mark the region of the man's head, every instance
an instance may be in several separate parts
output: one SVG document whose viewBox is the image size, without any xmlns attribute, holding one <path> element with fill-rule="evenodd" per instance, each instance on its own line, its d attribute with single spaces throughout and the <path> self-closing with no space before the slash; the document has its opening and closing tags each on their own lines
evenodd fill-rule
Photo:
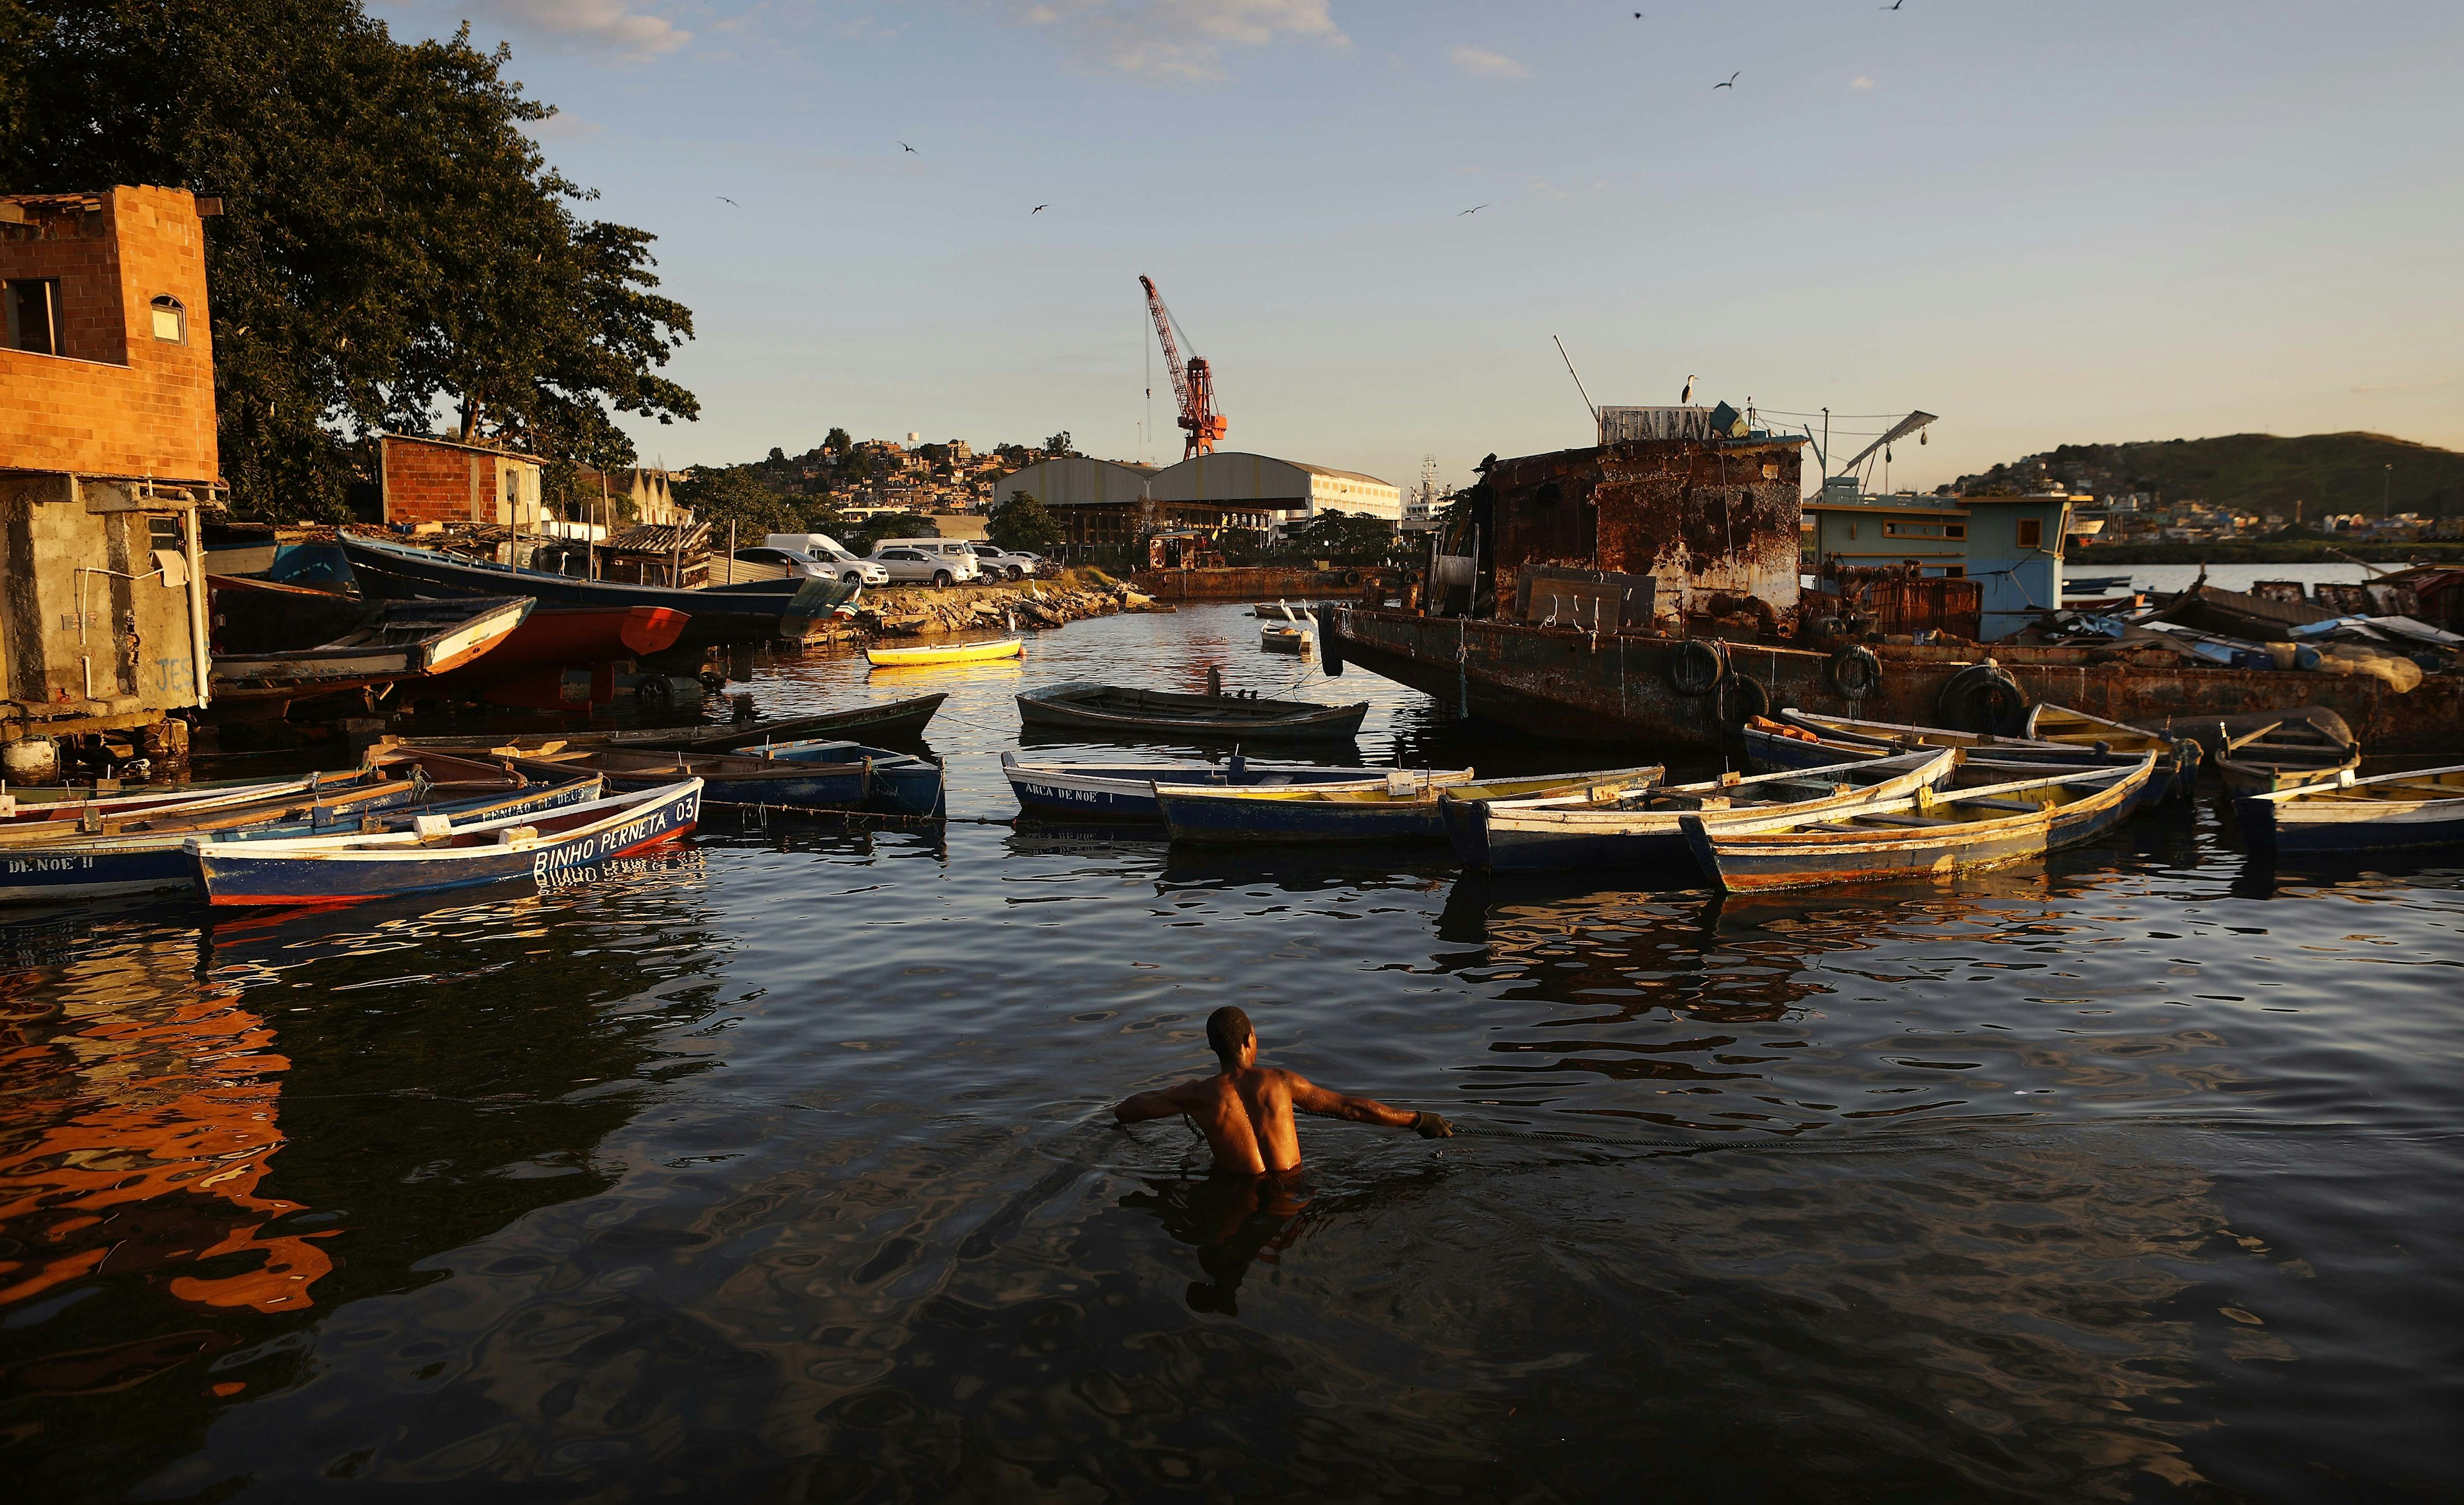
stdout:
<svg viewBox="0 0 2464 1505">
<path fill-rule="evenodd" d="M 1250 1020 L 1243 1010 L 1237 1007 L 1226 1006 L 1212 1011 L 1207 1022 L 1207 1035 L 1210 1047 L 1227 1071 L 1243 1069 L 1255 1058 L 1255 1035 Z"/>
</svg>

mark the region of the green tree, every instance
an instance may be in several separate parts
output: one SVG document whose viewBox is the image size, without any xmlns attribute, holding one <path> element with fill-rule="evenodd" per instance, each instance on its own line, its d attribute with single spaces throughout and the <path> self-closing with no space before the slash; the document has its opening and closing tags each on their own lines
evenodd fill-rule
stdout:
<svg viewBox="0 0 2464 1505">
<path fill-rule="evenodd" d="M 1287 530 L 1285 551 L 1298 559 L 1326 559 L 1337 564 L 1359 564 L 1382 563 L 1396 544 L 1397 529 L 1393 522 L 1366 515 L 1354 516 L 1331 509 L 1309 519 L 1305 524 Z"/>
<path fill-rule="evenodd" d="M 841 427 L 831 427 L 822 447 L 842 462 L 853 448 L 853 442 L 847 430 Z"/>
<path fill-rule="evenodd" d="M 206 236 L 224 472 L 242 515 L 342 517 L 346 484 L 369 469 L 367 436 L 385 428 L 427 432 L 445 402 L 462 436 L 499 438 L 549 460 L 551 471 L 634 463 L 616 413 L 693 419 L 694 397 L 656 372 L 692 329 L 689 311 L 656 293 L 648 232 L 575 214 L 592 195 L 547 166 L 523 128 L 552 113 L 502 75 L 510 55 L 479 53 L 467 38 L 400 44 L 354 0 L 0 0 L 0 181 L 24 189 L 97 188 L 122 182 L 182 186 L 225 199 Z"/>
<path fill-rule="evenodd" d="M 674 486 L 675 500 L 693 509 L 696 520 L 714 524 L 714 537 L 723 544 L 729 521 L 737 524 L 740 547 L 748 538 L 756 543 L 766 533 L 806 531 L 803 513 L 785 496 L 764 479 L 760 464 L 699 468 L 693 478 Z"/>
<path fill-rule="evenodd" d="M 987 540 L 1002 550 L 1046 553 L 1063 538 L 1063 528 L 1037 498 L 1023 490 L 1013 490 L 1007 499 L 996 504 L 988 515 L 986 529 Z"/>
<path fill-rule="evenodd" d="M 1072 447 L 1072 437 L 1068 431 L 1062 431 L 1050 436 L 1045 441 L 1044 450 L 1049 455 L 1058 456 L 1070 455 L 1076 453 Z"/>
</svg>

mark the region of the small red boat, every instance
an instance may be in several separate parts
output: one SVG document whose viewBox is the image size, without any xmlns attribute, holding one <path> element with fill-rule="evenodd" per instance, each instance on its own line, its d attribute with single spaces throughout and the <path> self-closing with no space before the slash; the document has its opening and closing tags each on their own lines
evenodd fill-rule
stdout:
<svg viewBox="0 0 2464 1505">
<path fill-rule="evenodd" d="M 435 689 L 447 696 L 508 706 L 541 709 L 578 708 L 613 698 L 614 664 L 659 653 L 676 644 L 692 616 L 672 608 L 641 606 L 580 607 L 542 604 L 488 658 L 436 680 Z"/>
</svg>

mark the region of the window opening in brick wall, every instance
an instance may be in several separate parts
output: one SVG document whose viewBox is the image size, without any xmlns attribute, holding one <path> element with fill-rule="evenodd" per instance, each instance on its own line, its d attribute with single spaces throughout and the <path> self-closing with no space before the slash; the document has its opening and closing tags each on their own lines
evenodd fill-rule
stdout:
<svg viewBox="0 0 2464 1505">
<path fill-rule="evenodd" d="M 59 286 L 57 278 L 12 278 L 0 285 L 0 304 L 5 304 L 6 337 L 8 347 L 46 355 L 59 355 Z"/>
<path fill-rule="evenodd" d="M 157 340 L 179 343 L 186 343 L 185 308 L 178 299 L 167 295 L 153 297 L 150 305 L 152 331 Z"/>
</svg>

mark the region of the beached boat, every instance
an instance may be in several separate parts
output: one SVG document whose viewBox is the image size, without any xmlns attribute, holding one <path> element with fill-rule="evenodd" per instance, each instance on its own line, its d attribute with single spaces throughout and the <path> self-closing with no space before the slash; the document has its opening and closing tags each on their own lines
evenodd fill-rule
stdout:
<svg viewBox="0 0 2464 1505">
<path fill-rule="evenodd" d="M 1742 776 L 1732 773 L 1708 781 L 1646 788 L 1607 800 L 1547 798 L 1506 801 L 1447 797 L 1441 801 L 1448 836 L 1464 866 L 1489 872 L 1524 872 L 1617 866 L 1696 869 L 1696 862 L 1680 817 L 1697 813 L 1714 825 L 1906 798 L 1918 787 L 1944 785 L 1957 770 L 1960 754 L 1951 748 L 1857 759 L 1822 767 Z"/>
<path fill-rule="evenodd" d="M 523 596 L 415 601 L 365 602 L 272 582 L 225 578 L 214 581 L 215 609 L 226 620 L 211 664 L 212 700 L 226 717 L 236 706 L 253 715 L 278 717 L 291 702 L 447 674 L 481 659 L 512 635 L 533 609 L 534 599 Z M 243 634 L 231 621 L 246 601 L 257 618 L 291 622 L 295 631 L 286 640 L 262 627 Z M 325 636 L 339 611 L 357 619 L 341 631 Z M 300 646 L 262 647 L 270 639 Z"/>
<path fill-rule="evenodd" d="M 546 571 L 473 561 L 346 531 L 337 540 L 363 594 L 392 599 L 524 594 L 549 605 L 605 608 L 654 607 L 681 611 L 689 617 L 671 652 L 781 639 L 799 640 L 810 626 L 854 597 L 862 587 L 825 578 L 755 582 L 695 589 L 585 580 Z"/>
<path fill-rule="evenodd" d="M 2305 719 L 2268 723 L 2225 741 L 2217 749 L 2213 764 L 2228 791 L 2236 797 L 2265 794 L 2338 779 L 2358 769 L 2361 754 L 2357 745 L 2336 740 L 2330 732 Z"/>
<path fill-rule="evenodd" d="M 998 640 L 896 648 L 868 648 L 868 662 L 875 668 L 920 667 L 1014 659 L 1023 655 L 1023 638 L 1010 637 Z"/>
<path fill-rule="evenodd" d="M 2464 765 L 2356 778 L 2345 775 L 2283 790 L 2259 793 L 2235 802 L 2241 825 L 2252 849 L 2282 855 L 2328 855 L 2464 845 Z"/>
<path fill-rule="evenodd" d="M 1298 655 L 1308 654 L 1314 643 L 1315 620 L 1306 613 L 1294 611 L 1289 606 L 1279 600 L 1276 604 L 1281 619 L 1265 621 L 1260 629 L 1262 651 Z"/>
<path fill-rule="evenodd" d="M 1013 752 L 1001 753 L 1002 768 L 1025 814 L 1074 820 L 1099 819 L 1158 821 L 1163 817 L 1155 799 L 1155 787 L 1308 787 L 1322 790 L 1385 790 L 1397 776 L 1441 786 L 1470 782 L 1473 769 L 1428 770 L 1253 764 L 1238 753 L 1221 764 L 1097 764 L 1021 762 Z"/>
<path fill-rule="evenodd" d="M 587 772 L 604 778 L 612 793 L 645 790 L 693 776 L 704 784 L 703 802 L 712 806 L 835 811 L 867 810 L 888 814 L 934 814 L 939 811 L 941 772 L 937 764 L 908 755 L 848 743 L 830 744 L 852 755 L 844 760 L 817 753 L 811 760 L 799 762 L 736 753 L 701 753 L 614 747 L 566 747 L 551 739 L 533 746 L 519 741 L 490 745 L 483 750 L 534 778 L 559 770 Z"/>
<path fill-rule="evenodd" d="M 546 812 L 500 816 L 458 826 L 440 816 L 422 819 L 412 830 L 278 840 L 227 840 L 191 836 L 187 848 L 209 903 L 216 906 L 331 904 L 476 887 L 523 878 L 545 890 L 600 881 L 627 871 L 627 860 L 693 830 L 699 818 L 701 781 L 690 779 L 644 791 L 602 798 Z"/>
<path fill-rule="evenodd" d="M 265 802 L 191 814 L 128 822 L 107 835 L 80 835 L 12 847 L 0 853 L 0 904 L 29 904 L 149 893 L 190 893 L 198 890 L 197 867 L 186 849 L 191 837 L 226 841 L 289 839 L 342 831 L 374 832 L 408 827 L 424 816 L 439 816 L 457 824 L 546 810 L 600 797 L 598 781 L 584 777 L 551 785 L 534 785 L 500 770 L 473 764 L 474 776 L 431 783 L 391 777 L 320 791 L 312 799 Z"/>
<path fill-rule="evenodd" d="M 1752 821 L 1717 821 L 1690 812 L 1679 820 L 1698 861 L 1723 889 L 1733 892 L 1762 892 L 1897 879 L 1934 878 L 2022 861 L 2096 837 L 2126 818 L 2144 791 L 2158 761 L 2151 752 L 2125 767 L 2084 767 L 1969 788 L 1919 787 L 1905 798 L 1828 810 L 1783 812 Z"/>
<path fill-rule="evenodd" d="M 1236 740 L 1244 741 L 1338 739 L 1356 735 L 1369 708 L 1366 701 L 1338 706 L 1250 697 L 1152 691 L 1073 680 L 1025 693 L 1016 697 L 1024 726 L 1134 740 Z"/>
<path fill-rule="evenodd" d="M 1220 787 L 1158 783 L 1154 786 L 1155 798 L 1172 842 L 1205 844 L 1443 841 L 1448 833 L 1441 801 L 1515 800 L 1550 796 L 1613 800 L 1656 784 L 1665 769 L 1653 766 L 1438 785 L 1413 770 L 1395 770 L 1384 786 L 1360 789 L 1295 787 Z"/>
</svg>

